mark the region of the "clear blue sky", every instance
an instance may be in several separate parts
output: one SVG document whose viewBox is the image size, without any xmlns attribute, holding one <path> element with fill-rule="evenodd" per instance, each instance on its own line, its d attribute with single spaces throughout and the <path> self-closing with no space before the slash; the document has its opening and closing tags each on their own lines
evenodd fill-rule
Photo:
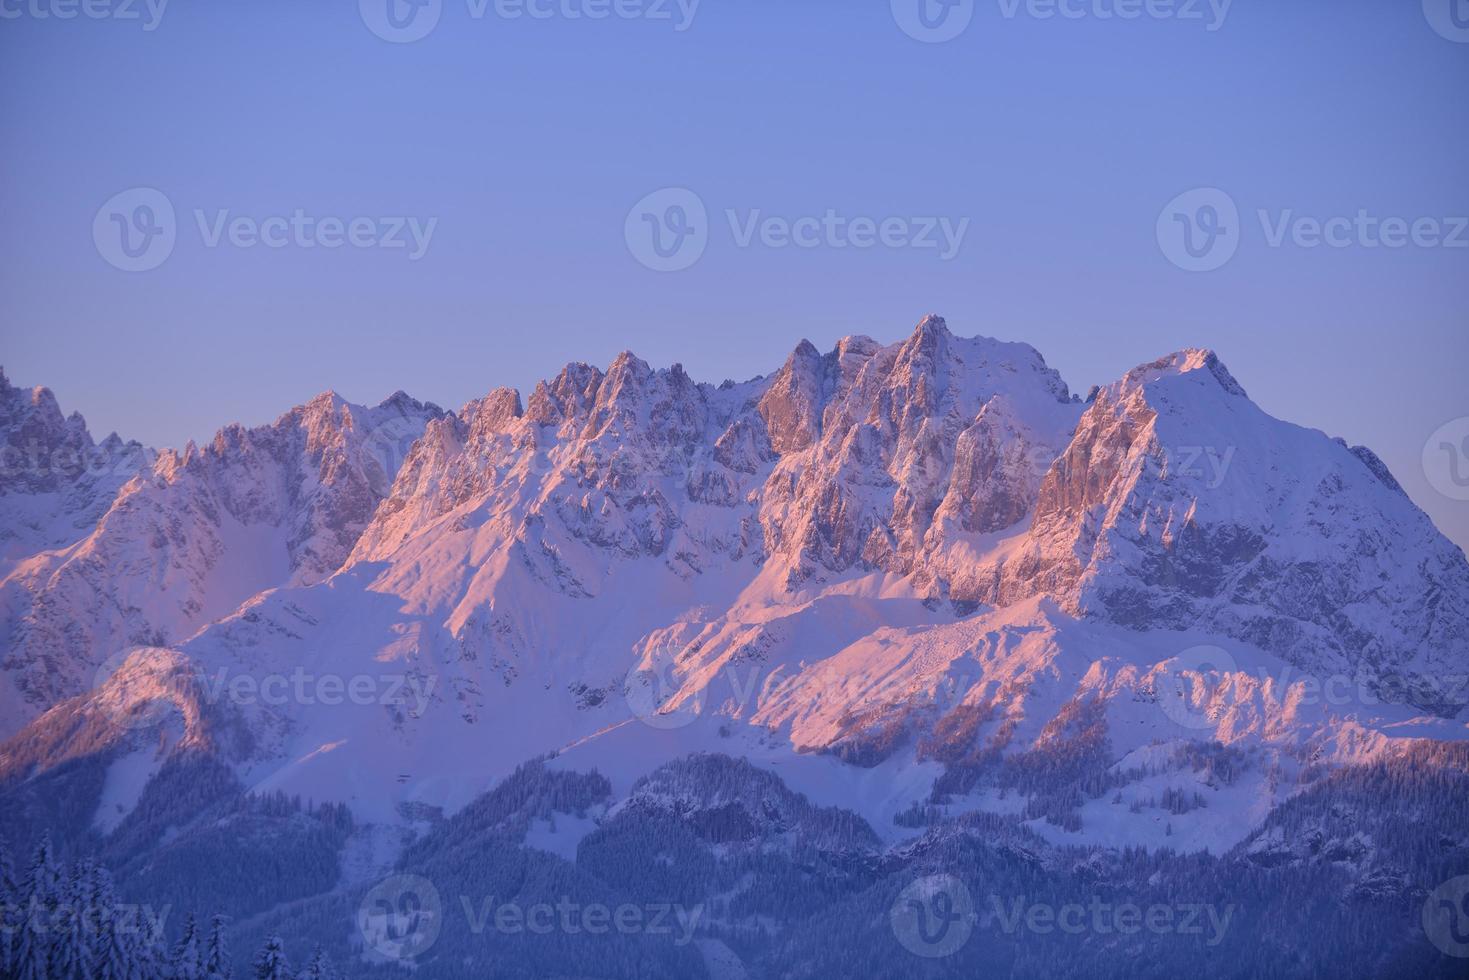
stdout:
<svg viewBox="0 0 1469 980">
<path fill-rule="evenodd" d="M 205 438 L 226 421 L 260 423 L 325 388 L 371 403 L 399 388 L 450 407 L 505 383 L 526 388 L 573 358 L 605 365 L 621 348 L 712 381 L 773 371 L 802 336 L 825 348 L 848 332 L 897 339 L 928 311 L 943 313 L 954 330 L 1032 342 L 1079 392 L 1180 346 L 1212 346 L 1266 411 L 1373 447 L 1454 540 L 1469 544 L 1469 506 L 1433 491 L 1420 458 L 1425 439 L 1444 422 L 1469 415 L 1469 248 L 1271 245 L 1256 215 L 1440 218 L 1469 215 L 1469 46 L 1436 33 L 1418 0 L 1235 0 L 1221 25 L 1203 2 L 1200 18 L 1103 18 L 1114 0 L 1070 0 L 1082 18 L 1040 17 L 1008 0 L 975 3 L 968 29 L 946 43 L 923 43 L 900 30 L 888 0 L 703 0 L 685 31 L 669 20 L 533 18 L 474 17 L 468 0 L 442 0 L 436 27 L 416 43 L 389 43 L 370 32 L 356 0 L 171 3 L 151 32 L 138 20 L 39 17 L 59 0 L 4 0 L 1 24 L 0 361 L 16 384 L 48 384 L 93 427 L 164 446 Z M 192 211 L 262 219 L 301 210 L 309 216 L 438 218 L 428 250 L 415 262 L 401 249 L 206 246 Z M 767 215 L 970 219 L 959 253 L 945 262 L 933 249 L 739 246 L 723 212 Z M 623 234 L 633 202 L 665 186 L 690 188 L 708 208 L 708 248 L 690 269 L 658 273 L 638 263 Z M 158 188 L 177 211 L 177 244 L 153 271 L 120 272 L 94 246 L 93 219 L 109 197 L 136 186 Z M 1169 199 L 1198 186 L 1222 188 L 1239 210 L 1237 252 L 1215 271 L 1187 272 L 1168 261 L 1154 230 Z"/>
</svg>

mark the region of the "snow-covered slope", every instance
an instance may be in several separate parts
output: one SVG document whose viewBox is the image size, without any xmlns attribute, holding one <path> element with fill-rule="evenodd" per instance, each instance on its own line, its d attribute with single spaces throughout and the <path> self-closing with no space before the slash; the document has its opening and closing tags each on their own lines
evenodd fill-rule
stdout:
<svg viewBox="0 0 1469 980">
<path fill-rule="evenodd" d="M 374 409 L 355 406 L 328 392 L 261 428 L 227 427 L 209 445 L 162 452 L 110 497 L 91 531 L 73 541 L 53 533 L 52 548 L 14 562 L 0 582 L 0 634 L 5 650 L 4 727 L 10 732 L 39 710 L 90 687 L 98 667 L 138 645 L 165 646 L 230 613 L 252 596 L 283 584 L 318 582 L 341 565 L 385 494 L 408 447 L 440 410 L 397 393 Z M 74 441 L 89 442 L 78 418 L 67 426 Z M 43 391 L 36 399 L 42 416 L 55 405 Z"/>
<path fill-rule="evenodd" d="M 554 751 L 571 767 L 599 766 L 624 790 L 653 767 L 701 748 L 736 754 L 773 769 L 816 803 L 856 809 L 884 836 L 969 808 L 1016 812 L 1058 838 L 1227 848 L 1326 767 L 1394 754 L 1413 738 L 1461 739 L 1469 618 L 1469 567 L 1370 454 L 1263 414 L 1210 351 L 1183 351 L 1137 369 L 1082 403 L 1030 346 L 955 335 L 931 316 L 898 344 L 851 336 L 825 355 L 803 341 L 773 376 L 713 387 L 623 353 L 605 370 L 574 363 L 528 396 L 502 388 L 447 415 L 398 397 L 368 412 L 324 396 L 262 431 L 226 430 L 211 448 L 167 455 L 126 489 L 86 541 L 20 565 L 5 581 L 12 633 L 26 642 L 8 677 L 47 699 L 76 692 L 92 664 L 144 642 L 197 671 L 200 713 L 250 735 L 219 750 L 249 785 L 347 802 L 362 819 L 392 822 L 431 804 L 454 810 L 529 757 Z M 109 679 L 98 693 L 63 703 L 20 737 L 24 745 L 77 713 L 140 729 L 127 687 Z M 372 469 L 371 433 L 387 425 L 410 445 L 401 464 Z"/>
</svg>

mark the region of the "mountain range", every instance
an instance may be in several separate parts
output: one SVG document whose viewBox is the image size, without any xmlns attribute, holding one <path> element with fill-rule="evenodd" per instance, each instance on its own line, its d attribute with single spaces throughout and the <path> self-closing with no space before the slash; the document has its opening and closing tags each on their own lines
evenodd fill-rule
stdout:
<svg viewBox="0 0 1469 980">
<path fill-rule="evenodd" d="M 636 840 L 672 821 L 702 885 L 669 882 L 663 895 L 692 903 L 723 895 L 694 948 L 669 954 L 669 975 L 829 975 L 814 964 L 833 951 L 794 925 L 822 920 L 827 899 L 882 917 L 914 869 L 1002 867 L 1041 888 L 1094 875 L 1164 893 L 1191 873 L 1187 853 L 1230 887 L 1292 894 L 1254 876 L 1323 873 L 1323 842 L 1346 850 L 1330 871 L 1343 895 L 1383 889 L 1406 917 L 1446 869 L 1469 868 L 1464 707 L 1469 704 L 1469 565 L 1368 449 L 1270 417 L 1211 350 L 1181 350 L 1083 395 L 1073 393 L 1033 347 L 983 337 L 960 338 L 933 314 L 890 344 L 853 336 L 826 353 L 802 340 L 775 373 L 747 381 L 701 382 L 623 352 L 606 369 L 572 363 L 525 396 L 499 388 L 453 412 L 398 392 L 373 408 L 326 392 L 265 426 L 223 428 L 208 445 L 151 450 L 115 436 L 99 441 L 46 390 L 15 388 L 0 374 L 0 831 L 30 843 L 48 831 L 65 849 L 105 855 L 139 885 L 199 902 L 227 900 L 190 871 L 185 855 L 221 846 L 222 800 L 308 799 L 290 818 L 229 804 L 263 839 L 303 834 L 326 870 L 235 905 L 242 936 L 255 936 L 287 901 L 315 902 L 350 935 L 352 897 L 394 869 L 440 867 L 438 880 L 463 873 L 449 855 L 491 838 L 537 864 L 535 875 L 578 874 L 570 889 L 631 888 L 662 872 L 629 874 Z M 741 907 L 730 841 L 782 856 L 790 905 Z M 1344 961 L 1343 970 L 1447 969 L 1419 934 L 1415 945 L 1374 927 L 1385 958 Z M 1363 775 L 1409 772 L 1431 789 L 1374 800 Z M 1393 814 L 1445 839 L 1431 857 L 1388 837 Z M 427 976 L 457 976 L 444 940 Z M 341 938 L 365 970 L 393 967 Z"/>
</svg>

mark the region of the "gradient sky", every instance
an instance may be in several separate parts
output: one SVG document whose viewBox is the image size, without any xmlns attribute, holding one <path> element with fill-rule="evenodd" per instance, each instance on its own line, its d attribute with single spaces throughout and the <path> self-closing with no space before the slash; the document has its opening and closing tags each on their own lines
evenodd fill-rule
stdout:
<svg viewBox="0 0 1469 980">
<path fill-rule="evenodd" d="M 887 0 L 703 0 L 686 31 L 667 19 L 507 19 L 444 0 L 437 27 L 416 43 L 388 43 L 369 31 L 356 0 L 171 3 L 151 32 L 138 20 L 38 17 L 58 0 L 3 0 L 0 24 L 0 216 L 0 362 L 17 385 L 47 384 L 93 428 L 163 446 L 206 437 L 227 421 L 262 423 L 325 388 L 374 404 L 398 387 L 451 408 L 498 385 L 530 386 L 572 359 L 605 365 L 621 348 L 712 381 L 773 371 L 802 336 L 825 349 L 850 332 L 897 340 L 927 311 L 944 314 L 953 330 L 1031 342 L 1078 392 L 1178 347 L 1212 346 L 1267 412 L 1373 447 L 1450 537 L 1469 545 L 1469 506 L 1433 490 L 1421 458 L 1426 439 L 1444 422 L 1469 416 L 1469 248 L 1270 247 L 1256 214 L 1438 218 L 1469 215 L 1469 46 L 1436 33 L 1418 0 L 1235 0 L 1216 31 L 1206 3 L 1200 20 L 1102 18 L 1114 0 L 1070 0 L 1086 16 L 1040 18 L 1006 0 L 976 2 L 968 29 L 947 43 L 922 43 L 901 31 Z M 268 217 L 300 210 L 311 216 L 438 218 L 428 251 L 415 262 L 403 250 L 206 247 L 191 212 Z M 726 208 L 784 216 L 969 218 L 961 251 L 946 262 L 934 250 L 738 247 L 723 215 Z M 623 236 L 633 203 L 664 186 L 693 189 L 710 210 L 709 247 L 691 269 L 661 274 L 639 264 Z M 93 242 L 93 217 L 111 196 L 136 186 L 160 189 L 178 211 L 177 245 L 158 269 L 128 273 L 108 265 Z M 1238 252 L 1217 271 L 1184 272 L 1163 254 L 1154 227 L 1170 198 L 1196 187 L 1222 188 L 1240 208 Z"/>
</svg>

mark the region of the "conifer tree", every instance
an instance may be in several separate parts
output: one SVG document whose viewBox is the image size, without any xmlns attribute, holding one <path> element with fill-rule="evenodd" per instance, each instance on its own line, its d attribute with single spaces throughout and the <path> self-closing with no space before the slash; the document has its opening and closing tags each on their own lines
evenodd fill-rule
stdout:
<svg viewBox="0 0 1469 980">
<path fill-rule="evenodd" d="M 105 868 L 97 867 L 92 870 L 89 894 L 89 908 L 96 922 L 95 953 L 93 959 L 95 980 L 135 980 L 142 975 L 142 966 L 135 938 L 126 923 L 120 921 L 118 903 L 111 875 Z"/>
<path fill-rule="evenodd" d="M 59 875 L 50 838 L 47 834 L 38 845 L 21 889 L 21 907 L 15 946 L 13 973 L 17 980 L 50 980 L 52 971 L 53 922 L 59 900 Z"/>
<path fill-rule="evenodd" d="M 135 955 L 134 966 L 136 980 L 153 980 L 159 978 L 172 976 L 171 958 L 161 936 L 155 934 L 150 925 L 138 935 L 133 945 Z"/>
<path fill-rule="evenodd" d="M 95 910 L 91 906 L 90 878 L 91 868 L 86 862 L 78 862 L 70 871 L 64 891 L 65 896 L 58 911 L 51 952 L 52 969 L 56 980 L 91 980 L 95 972 L 95 940 L 97 935 Z"/>
<path fill-rule="evenodd" d="M 14 943 L 17 924 L 17 907 L 19 903 L 19 888 L 15 876 L 9 842 L 0 835 L 0 975 L 9 975 L 13 965 Z"/>
<path fill-rule="evenodd" d="M 211 928 L 204 965 L 204 980 L 232 980 L 233 973 L 228 952 L 225 934 L 226 917 L 217 913 L 211 918 Z"/>
<path fill-rule="evenodd" d="M 298 975 L 297 980 L 329 980 L 330 974 L 330 965 L 322 947 L 316 946 L 310 959 L 306 965 Z"/>
<path fill-rule="evenodd" d="M 173 950 L 172 959 L 174 980 L 203 980 L 204 974 L 203 960 L 200 949 L 200 939 L 194 914 L 190 912 L 185 919 L 181 936 Z"/>
<path fill-rule="evenodd" d="M 293 980 L 281 937 L 270 936 L 255 959 L 255 980 Z"/>
</svg>

